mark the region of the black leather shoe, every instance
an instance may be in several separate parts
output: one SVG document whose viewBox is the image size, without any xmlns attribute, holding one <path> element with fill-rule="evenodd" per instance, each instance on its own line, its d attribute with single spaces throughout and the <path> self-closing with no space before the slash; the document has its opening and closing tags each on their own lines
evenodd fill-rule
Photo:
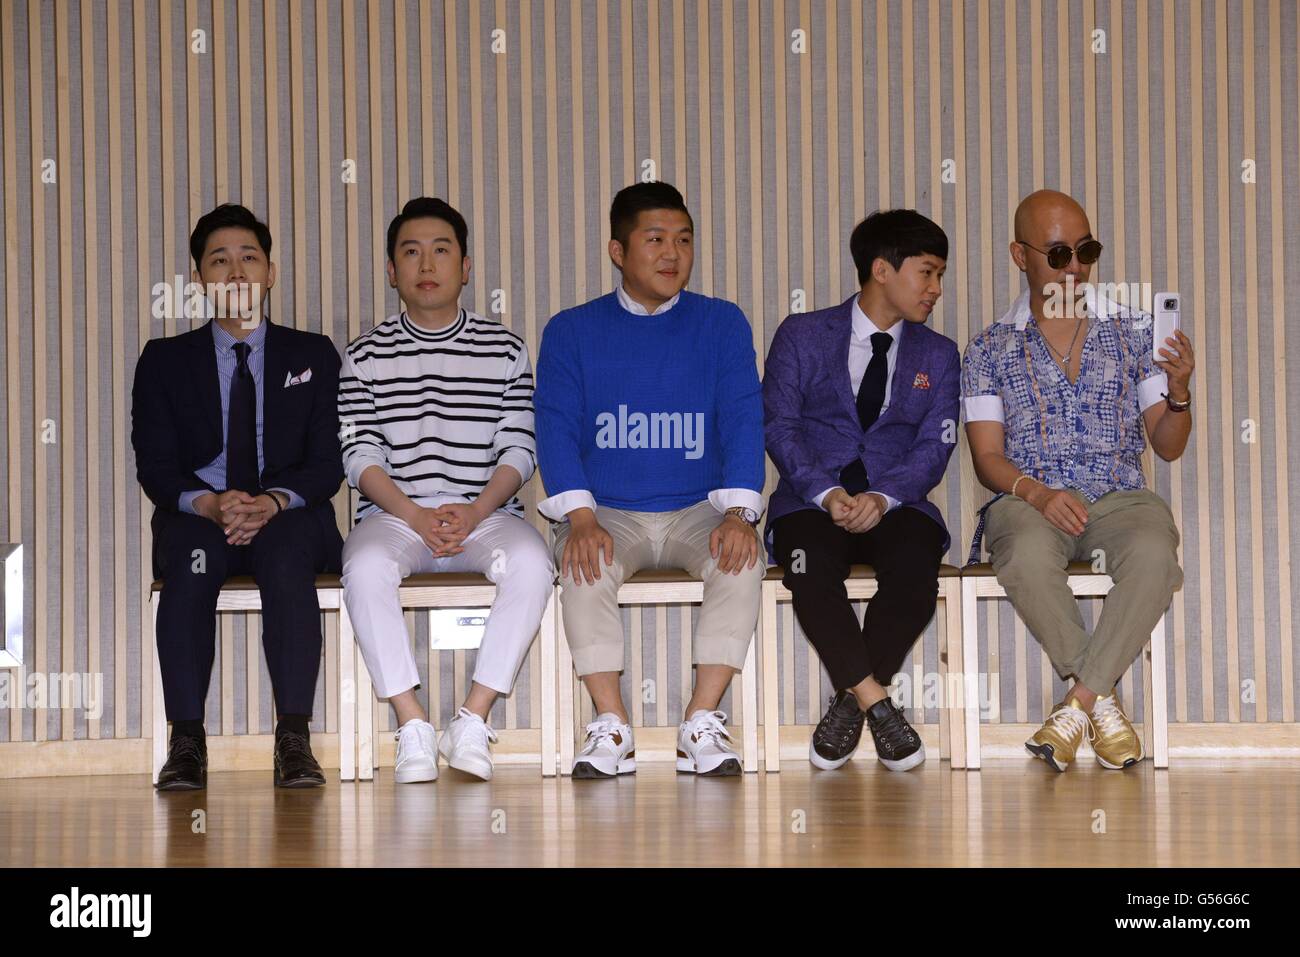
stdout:
<svg viewBox="0 0 1300 957">
<path fill-rule="evenodd" d="M 190 735 L 173 733 L 170 740 L 168 757 L 154 785 L 159 791 L 178 790 L 194 790 L 206 788 L 207 761 L 206 738 Z"/>
<path fill-rule="evenodd" d="M 814 767 L 824 770 L 835 770 L 852 758 L 859 745 L 866 715 L 860 708 L 854 695 L 848 691 L 839 691 L 831 698 L 827 711 L 818 724 L 810 741 L 809 758 Z"/>
<path fill-rule="evenodd" d="M 324 775 L 311 750 L 308 736 L 292 731 L 285 731 L 276 735 L 274 755 L 274 766 L 273 779 L 275 786 L 288 788 L 319 787 L 325 784 Z"/>
<path fill-rule="evenodd" d="M 919 736 L 890 698 L 886 698 L 869 708 L 866 715 L 873 737 L 878 758 L 890 770 L 905 771 L 923 763 L 925 759 L 924 747 Z"/>
</svg>

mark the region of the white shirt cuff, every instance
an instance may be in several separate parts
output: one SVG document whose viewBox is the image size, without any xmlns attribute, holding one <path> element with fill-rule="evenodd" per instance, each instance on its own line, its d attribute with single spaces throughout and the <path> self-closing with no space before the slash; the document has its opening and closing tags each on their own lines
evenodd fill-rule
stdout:
<svg viewBox="0 0 1300 957">
<path fill-rule="evenodd" d="M 589 490 L 571 490 L 550 497 L 538 503 L 538 510 L 544 517 L 557 522 L 565 521 L 568 513 L 578 508 L 586 507 L 595 512 L 597 505 Z"/>
<path fill-rule="evenodd" d="M 179 495 L 178 506 L 178 510 L 191 514 L 197 514 L 196 510 L 193 503 L 200 495 L 206 494 L 207 489 L 200 489 L 183 492 Z"/>
<path fill-rule="evenodd" d="M 752 510 L 761 517 L 764 511 L 762 494 L 753 490 L 742 488 L 726 488 L 710 491 L 708 498 L 709 503 L 720 513 L 725 513 L 729 508 L 740 507 L 745 507 Z"/>
<path fill-rule="evenodd" d="M 833 486 L 813 497 L 812 502 L 819 508 L 825 510 L 824 500 L 829 493 L 837 488 L 843 488 L 840 486 Z"/>
<path fill-rule="evenodd" d="M 886 500 L 886 512 L 890 511 L 899 506 L 901 502 L 895 498 L 885 493 L 868 489 Z M 836 488 L 843 488 L 840 486 L 835 486 L 814 497 L 813 503 L 825 511 L 824 500 L 827 495 Z"/>
<path fill-rule="evenodd" d="M 1140 411 L 1144 411 L 1148 408 L 1164 400 L 1164 395 L 1168 392 L 1167 375 L 1162 371 L 1138 383 L 1138 390 Z"/>
<path fill-rule="evenodd" d="M 1003 401 L 999 395 L 980 395 L 963 398 L 963 406 L 967 422 L 976 421 L 994 421 L 1005 424 Z"/>
<path fill-rule="evenodd" d="M 897 507 L 901 504 L 899 500 L 883 492 L 874 492 L 886 500 L 886 507 L 885 512 L 890 511 Z"/>
</svg>

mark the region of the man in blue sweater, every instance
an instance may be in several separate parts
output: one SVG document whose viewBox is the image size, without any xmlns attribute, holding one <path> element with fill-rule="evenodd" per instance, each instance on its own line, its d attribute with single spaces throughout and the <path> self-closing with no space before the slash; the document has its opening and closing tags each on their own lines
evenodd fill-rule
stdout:
<svg viewBox="0 0 1300 957">
<path fill-rule="evenodd" d="M 694 224 L 680 193 L 668 183 L 637 183 L 618 192 L 611 207 L 609 253 L 623 279 L 616 291 L 555 315 L 544 329 L 535 396 L 538 461 L 547 494 L 538 511 L 557 524 L 554 549 L 562 584 L 561 611 L 575 666 L 598 711 L 572 769 L 574 777 L 609 777 L 635 771 L 635 745 L 618 684 L 624 661 L 624 639 L 616 592 L 628 576 L 643 568 L 683 568 L 704 582 L 703 603 L 694 638 L 695 687 L 678 734 L 677 769 L 704 775 L 736 775 L 742 770 L 717 704 L 745 659 L 755 627 L 764 572 L 756 529 L 763 507 L 764 461 L 763 407 L 750 325 L 736 304 L 685 291 L 694 260 Z"/>
</svg>

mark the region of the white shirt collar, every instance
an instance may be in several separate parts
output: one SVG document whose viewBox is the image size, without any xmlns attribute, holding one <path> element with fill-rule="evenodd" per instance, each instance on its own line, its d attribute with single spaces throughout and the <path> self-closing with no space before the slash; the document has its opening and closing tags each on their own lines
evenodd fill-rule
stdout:
<svg viewBox="0 0 1300 957">
<path fill-rule="evenodd" d="M 1109 298 L 1099 294 L 1096 285 L 1089 283 L 1084 288 L 1084 301 L 1087 315 L 1102 319 L 1111 318 L 1121 315 L 1124 311 L 1123 307 Z M 1025 289 L 1009 308 L 999 321 L 1000 323 L 1014 325 L 1017 331 L 1023 331 L 1031 316 L 1029 301 L 1029 290 Z"/>
<path fill-rule="evenodd" d="M 862 310 L 857 297 L 854 297 L 852 311 L 852 325 L 853 335 L 860 340 L 867 340 L 872 334 L 881 332 L 890 336 L 892 340 L 897 341 L 897 335 L 891 330 L 881 330 Z"/>
<path fill-rule="evenodd" d="M 651 313 L 643 305 L 635 301 L 628 295 L 621 282 L 616 285 L 616 293 L 618 300 L 624 309 L 636 315 L 649 316 L 659 315 L 673 308 L 680 298 L 680 293 L 663 303 Z"/>
</svg>

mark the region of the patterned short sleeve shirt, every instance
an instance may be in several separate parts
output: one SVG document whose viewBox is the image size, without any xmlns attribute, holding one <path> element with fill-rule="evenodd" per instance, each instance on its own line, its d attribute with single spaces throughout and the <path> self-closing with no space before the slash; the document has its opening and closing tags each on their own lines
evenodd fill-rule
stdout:
<svg viewBox="0 0 1300 957">
<path fill-rule="evenodd" d="M 1146 444 L 1141 412 L 1162 400 L 1167 388 L 1166 374 L 1156 365 L 1152 354 L 1153 324 L 1151 314 L 1128 309 L 1102 297 L 1089 296 L 1079 376 L 1072 385 L 1043 339 L 1029 308 L 1027 289 L 999 321 L 970 340 L 963 358 L 962 379 L 963 408 L 967 421 L 998 421 L 1005 425 L 1005 456 L 1023 472 L 1053 488 L 1075 488 L 1092 502 L 1109 492 L 1145 488 L 1141 459 Z"/>
</svg>

